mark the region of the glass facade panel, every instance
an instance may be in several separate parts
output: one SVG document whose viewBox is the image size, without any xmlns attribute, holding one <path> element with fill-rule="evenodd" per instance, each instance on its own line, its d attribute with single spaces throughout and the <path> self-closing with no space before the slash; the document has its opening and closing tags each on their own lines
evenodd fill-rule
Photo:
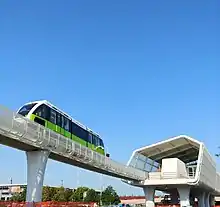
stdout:
<svg viewBox="0 0 220 207">
<path fill-rule="evenodd" d="M 129 164 L 130 166 L 135 167 L 136 161 L 137 160 L 133 157 Z"/>
<path fill-rule="evenodd" d="M 147 163 L 140 160 L 137 160 L 136 166 L 135 167 L 139 169 L 144 170 L 145 166 L 145 163 Z"/>
<path fill-rule="evenodd" d="M 154 165 L 152 168 L 152 172 L 157 172 L 158 171 L 158 167 L 157 169 Z"/>
<path fill-rule="evenodd" d="M 148 158 L 145 156 L 141 154 L 138 154 L 138 159 L 144 161 L 145 163 Z"/>
<path fill-rule="evenodd" d="M 152 172 L 150 171 L 154 172 L 158 171 L 158 169 L 160 165 L 160 164 L 149 158 L 148 158 L 145 156 L 139 153 L 136 153 L 133 157 L 129 165 L 133 167 L 135 167 L 139 169 L 143 170 L 147 172 Z"/>
<path fill-rule="evenodd" d="M 145 167 L 145 171 L 150 172 L 152 168 L 152 165 L 151 165 L 147 163 L 146 163 Z"/>
</svg>

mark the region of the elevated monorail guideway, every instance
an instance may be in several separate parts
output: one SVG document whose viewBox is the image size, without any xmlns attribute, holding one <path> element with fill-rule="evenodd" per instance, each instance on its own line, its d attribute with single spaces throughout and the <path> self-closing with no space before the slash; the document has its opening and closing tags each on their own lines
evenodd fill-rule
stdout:
<svg viewBox="0 0 220 207">
<path fill-rule="evenodd" d="M 27 201 L 34 201 L 36 202 L 41 201 L 43 180 L 47 161 L 48 158 L 72 165 L 74 165 L 88 170 L 131 181 L 139 183 L 144 181 L 146 177 L 146 173 L 143 171 L 130 166 L 125 165 L 112 160 L 112 159 L 86 147 L 51 130 L 44 127 L 39 124 L 20 115 L 0 105 L 0 144 L 6 145 L 15 148 L 26 151 L 27 157 L 28 183 L 27 192 Z"/>
</svg>

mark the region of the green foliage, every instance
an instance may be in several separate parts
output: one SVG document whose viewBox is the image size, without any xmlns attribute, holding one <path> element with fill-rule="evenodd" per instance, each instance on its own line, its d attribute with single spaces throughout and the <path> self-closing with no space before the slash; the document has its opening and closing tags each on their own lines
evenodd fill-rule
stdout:
<svg viewBox="0 0 220 207">
<path fill-rule="evenodd" d="M 72 195 L 71 198 L 72 201 L 76 201 L 77 202 L 85 200 L 84 199 L 84 193 L 90 189 L 87 187 L 78 187 Z"/>
<path fill-rule="evenodd" d="M 25 187 L 22 192 L 13 194 L 12 198 L 11 196 L 11 201 L 16 201 L 21 202 L 26 200 L 26 194 L 27 190 L 26 187 Z"/>
<path fill-rule="evenodd" d="M 112 186 L 109 186 L 102 192 L 101 197 L 102 205 L 116 205 L 120 203 L 120 199 L 116 192 L 113 188 Z"/>
<path fill-rule="evenodd" d="M 64 194 L 65 200 L 65 201 L 69 202 L 67 201 L 72 201 L 71 198 L 72 200 L 71 196 L 72 198 L 73 190 L 71 189 L 66 189 Z"/>
<path fill-rule="evenodd" d="M 85 202 L 99 202 L 100 201 L 100 197 L 94 189 L 89 189 L 86 193 L 86 195 L 84 199 Z"/>
<path fill-rule="evenodd" d="M 43 186 L 42 197 L 42 201 L 55 201 L 66 202 L 70 201 L 83 202 L 81 201 L 90 202 L 95 202 L 99 203 L 101 199 L 101 201 L 103 205 L 116 205 L 120 203 L 120 199 L 116 192 L 113 188 L 112 186 L 109 186 L 102 192 L 101 197 L 94 189 L 90 189 L 87 187 L 80 187 L 78 188 L 74 191 L 70 189 L 66 189 L 63 187 L 56 188 L 54 187 L 45 186 L 44 188 Z M 26 188 L 24 188 L 23 192 L 14 194 L 11 199 L 13 201 L 17 201 L 21 202 L 26 200 Z"/>
<path fill-rule="evenodd" d="M 43 187 L 42 196 L 42 201 L 51 201 L 53 197 L 56 193 L 57 190 L 55 189 L 57 188 L 46 186 Z"/>
<path fill-rule="evenodd" d="M 66 201 L 65 196 L 65 188 L 63 187 L 59 187 L 61 188 L 57 188 L 55 194 L 53 195 L 51 200 L 53 201 L 57 201 L 64 202 Z"/>
</svg>

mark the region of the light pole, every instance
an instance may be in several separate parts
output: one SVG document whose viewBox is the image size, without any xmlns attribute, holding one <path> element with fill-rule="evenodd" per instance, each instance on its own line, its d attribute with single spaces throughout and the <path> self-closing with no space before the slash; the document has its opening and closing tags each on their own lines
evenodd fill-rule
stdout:
<svg viewBox="0 0 220 207">
<path fill-rule="evenodd" d="M 103 185 L 103 174 L 100 174 L 100 206 L 102 206 L 102 199 Z"/>
<path fill-rule="evenodd" d="M 79 188 L 79 176 L 80 172 L 79 174 L 79 168 L 77 168 L 77 185 Z"/>
<path fill-rule="evenodd" d="M 11 199 L 12 193 L 12 186 L 10 186 L 9 189 L 9 196 Z M 10 179 L 10 184 L 12 184 L 12 176 Z"/>
</svg>

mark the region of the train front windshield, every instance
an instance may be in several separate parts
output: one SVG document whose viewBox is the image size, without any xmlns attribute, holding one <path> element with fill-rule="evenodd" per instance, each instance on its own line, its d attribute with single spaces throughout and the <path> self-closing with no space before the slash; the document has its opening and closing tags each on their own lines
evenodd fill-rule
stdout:
<svg viewBox="0 0 220 207">
<path fill-rule="evenodd" d="M 24 116 L 26 116 L 30 111 L 36 104 L 36 103 L 32 104 L 28 104 L 23 106 L 18 112 L 18 114 L 20 114 Z"/>
</svg>

